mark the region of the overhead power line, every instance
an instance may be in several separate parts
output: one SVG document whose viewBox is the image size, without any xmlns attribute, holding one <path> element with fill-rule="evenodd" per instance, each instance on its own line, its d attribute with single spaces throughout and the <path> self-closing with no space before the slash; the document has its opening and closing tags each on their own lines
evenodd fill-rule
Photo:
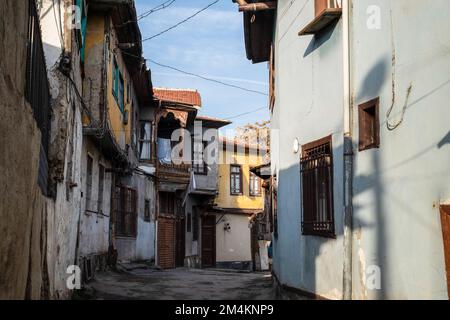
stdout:
<svg viewBox="0 0 450 320">
<path fill-rule="evenodd" d="M 251 114 L 264 109 L 268 109 L 268 107 L 266 106 L 264 107 L 258 108 L 254 110 L 253 110 L 243 113 L 230 117 L 224 119 L 226 120 L 229 120 L 241 117 L 246 115 Z"/>
<path fill-rule="evenodd" d="M 192 15 L 174 25 L 152 36 L 144 39 L 143 38 L 142 42 L 150 40 L 155 38 L 177 27 L 193 18 L 202 12 L 208 9 L 212 6 L 222 0 L 216 0 L 200 10 L 196 12 Z"/>
<path fill-rule="evenodd" d="M 154 64 L 158 65 L 158 66 L 170 69 L 184 74 L 196 77 L 201 79 L 219 84 L 237 89 L 262 95 L 267 96 L 268 96 L 268 94 L 264 92 L 259 91 L 250 89 L 236 85 L 228 83 L 218 80 L 210 78 L 190 72 L 185 71 L 171 66 L 162 64 L 151 59 L 145 59 L 147 60 Z"/>
<path fill-rule="evenodd" d="M 172 5 L 176 0 L 168 0 L 157 6 L 139 15 L 137 18 L 138 21 L 144 18 L 145 18 L 153 13 L 164 9 Z"/>
<path fill-rule="evenodd" d="M 250 89 L 236 85 L 210 78 L 197 74 L 179 69 L 178 68 L 163 64 L 151 59 L 144 59 L 145 60 L 150 62 L 161 67 L 170 69 L 181 73 L 195 77 L 218 84 L 229 87 L 237 89 L 244 91 L 253 93 L 261 95 L 268 96 L 268 94 L 264 92 Z M 143 58 L 142 57 L 131 54 L 125 51 L 122 51 L 123 54 L 139 59 L 143 59 Z"/>
</svg>

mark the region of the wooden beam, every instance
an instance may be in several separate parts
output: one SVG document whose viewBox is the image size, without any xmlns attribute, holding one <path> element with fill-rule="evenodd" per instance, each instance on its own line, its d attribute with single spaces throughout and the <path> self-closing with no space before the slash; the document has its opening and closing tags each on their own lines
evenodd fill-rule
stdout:
<svg viewBox="0 0 450 320">
<path fill-rule="evenodd" d="M 252 3 L 243 5 L 239 5 L 239 11 L 242 12 L 254 11 L 271 10 L 275 10 L 277 6 L 277 5 L 276 1 L 272 1 L 270 2 L 264 2 Z"/>
</svg>

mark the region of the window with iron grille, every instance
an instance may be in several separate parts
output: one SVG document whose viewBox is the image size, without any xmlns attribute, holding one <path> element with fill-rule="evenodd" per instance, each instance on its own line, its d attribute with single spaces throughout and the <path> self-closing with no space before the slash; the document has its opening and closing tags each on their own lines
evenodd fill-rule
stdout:
<svg viewBox="0 0 450 320">
<path fill-rule="evenodd" d="M 241 195 L 242 193 L 242 169 L 240 165 L 230 165 L 230 194 L 233 195 Z"/>
<path fill-rule="evenodd" d="M 249 192 L 250 196 L 261 196 L 261 181 L 259 177 L 252 172 L 250 172 L 249 187 Z"/>
<path fill-rule="evenodd" d="M 124 186 L 119 185 L 115 187 L 113 198 L 113 206 L 114 210 L 115 224 L 116 234 L 120 236 L 129 237 L 136 237 L 137 233 L 137 193 L 134 189 Z"/>
<path fill-rule="evenodd" d="M 89 212 L 90 211 L 92 210 L 92 185 L 93 165 L 93 159 L 89 154 L 87 157 L 86 178 L 86 206 L 85 210 Z"/>
<path fill-rule="evenodd" d="M 28 32 L 27 53 L 25 98 L 30 104 L 38 127 L 41 133 L 40 159 L 39 168 L 38 183 L 42 192 L 48 196 L 48 153 L 50 133 L 50 122 L 51 110 L 49 84 L 47 76 L 47 72 L 40 28 L 40 23 L 35 0 L 29 0 Z"/>
<path fill-rule="evenodd" d="M 302 233 L 305 235 L 314 235 L 326 237 L 334 237 L 333 189 L 333 169 L 331 136 L 319 140 L 305 145 L 302 147 L 301 170 L 302 200 L 303 209 L 302 222 Z"/>
<path fill-rule="evenodd" d="M 193 146 L 193 167 L 194 173 L 198 174 L 202 174 L 206 175 L 208 172 L 208 168 L 207 164 L 205 160 L 204 153 L 207 147 L 207 142 L 205 141 L 194 141 Z"/>
<path fill-rule="evenodd" d="M 175 205 L 176 207 L 175 201 L 176 201 L 175 197 L 175 193 L 169 192 L 159 192 L 159 212 L 160 214 L 169 215 L 174 215 L 175 213 Z"/>
</svg>

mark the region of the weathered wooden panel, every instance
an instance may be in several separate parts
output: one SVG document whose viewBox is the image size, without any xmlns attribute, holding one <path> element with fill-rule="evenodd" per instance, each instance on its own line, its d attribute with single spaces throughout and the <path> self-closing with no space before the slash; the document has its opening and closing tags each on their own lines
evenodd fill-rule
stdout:
<svg viewBox="0 0 450 320">
<path fill-rule="evenodd" d="M 441 205 L 440 208 L 443 237 L 444 245 L 444 251 L 446 268 L 447 280 L 448 295 L 450 300 L 450 205 Z"/>
<path fill-rule="evenodd" d="M 161 268 L 165 269 L 174 268 L 175 266 L 175 219 L 171 218 L 163 217 L 158 218 L 158 263 Z"/>
</svg>

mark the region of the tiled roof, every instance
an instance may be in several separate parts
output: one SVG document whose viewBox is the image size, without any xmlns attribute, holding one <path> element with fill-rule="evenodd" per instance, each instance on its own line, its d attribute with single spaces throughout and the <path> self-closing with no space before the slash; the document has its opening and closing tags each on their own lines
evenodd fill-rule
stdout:
<svg viewBox="0 0 450 320">
<path fill-rule="evenodd" d="M 154 97 L 159 100 L 180 103 L 195 106 L 201 106 L 201 96 L 197 90 L 185 89 L 180 89 L 158 88 L 154 88 Z"/>
</svg>

